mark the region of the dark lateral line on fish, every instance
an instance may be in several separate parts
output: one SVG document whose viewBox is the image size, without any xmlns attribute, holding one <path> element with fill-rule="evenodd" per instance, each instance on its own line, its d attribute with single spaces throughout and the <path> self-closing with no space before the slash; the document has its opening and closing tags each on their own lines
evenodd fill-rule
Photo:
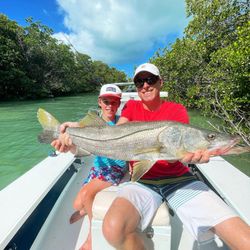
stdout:
<svg viewBox="0 0 250 250">
<path fill-rule="evenodd" d="M 119 137 L 108 139 L 94 139 L 80 136 L 76 135 L 70 135 L 77 138 L 81 138 L 86 140 L 100 142 L 112 141 L 124 138 L 125 136 L 121 137 Z M 129 136 L 135 134 L 134 132 L 133 134 L 127 135 L 126 136 Z"/>
<path fill-rule="evenodd" d="M 82 138 L 90 141 L 101 141 L 99 142 L 105 141 L 103 142 L 108 141 L 112 141 L 124 138 L 125 137 L 127 137 L 135 134 L 140 132 L 144 132 L 149 130 L 152 131 L 152 129 L 144 129 L 146 130 L 142 130 L 134 132 L 128 135 L 126 135 L 119 137 L 107 139 L 95 139 L 84 137 L 79 135 L 75 135 L 71 134 L 71 136 L 78 138 Z M 156 128 L 153 130 L 158 129 L 160 128 Z"/>
</svg>

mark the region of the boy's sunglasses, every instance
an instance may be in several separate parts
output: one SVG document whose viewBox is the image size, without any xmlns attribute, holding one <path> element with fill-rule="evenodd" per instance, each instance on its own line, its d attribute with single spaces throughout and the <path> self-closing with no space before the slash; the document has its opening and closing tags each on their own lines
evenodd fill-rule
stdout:
<svg viewBox="0 0 250 250">
<path fill-rule="evenodd" d="M 101 99 L 102 101 L 106 106 L 110 105 L 114 106 L 112 105 L 119 105 L 120 102 L 118 101 L 110 101 L 106 99 Z"/>
<path fill-rule="evenodd" d="M 152 85 L 156 84 L 159 79 L 159 77 L 157 76 L 150 76 L 152 77 L 142 78 L 136 78 L 134 81 L 135 86 L 138 88 L 142 88 L 145 82 L 147 82 L 148 85 Z"/>
</svg>

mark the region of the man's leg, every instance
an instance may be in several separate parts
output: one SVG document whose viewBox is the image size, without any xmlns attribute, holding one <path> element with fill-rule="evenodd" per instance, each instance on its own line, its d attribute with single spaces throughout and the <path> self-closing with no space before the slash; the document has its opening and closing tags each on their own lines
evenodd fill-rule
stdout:
<svg viewBox="0 0 250 250">
<path fill-rule="evenodd" d="M 135 207 L 127 200 L 123 198 L 116 198 L 112 204 L 106 215 L 104 219 L 103 226 L 103 232 L 104 236 L 109 243 L 110 244 L 117 249 L 122 250 L 143 250 L 145 249 L 143 241 L 140 236 L 138 232 L 136 232 L 138 226 L 140 222 L 140 217 L 139 213 Z"/>
<path fill-rule="evenodd" d="M 195 181 L 180 188 L 168 197 L 168 202 L 174 210 L 185 226 L 197 241 L 204 242 L 213 239 L 214 233 L 218 235 L 231 249 L 238 250 L 243 250 L 250 249 L 250 227 L 242 220 L 238 216 L 235 211 L 231 209 L 228 205 L 203 183 L 199 181 Z"/>
<path fill-rule="evenodd" d="M 104 219 L 103 226 L 103 232 L 105 237 L 109 243 L 117 249 L 122 250 L 143 250 L 145 249 L 143 240 L 141 239 L 140 234 L 150 223 L 158 208 L 162 202 L 162 197 L 157 193 L 141 184 L 137 183 L 127 183 L 119 187 L 118 196 L 114 201 L 108 211 Z"/>
<path fill-rule="evenodd" d="M 220 238 L 224 240 L 229 247 L 234 250 L 249 250 L 250 248 L 250 226 L 248 225 L 242 220 L 238 217 L 234 217 L 226 220 L 214 226 L 213 230 Z"/>
</svg>

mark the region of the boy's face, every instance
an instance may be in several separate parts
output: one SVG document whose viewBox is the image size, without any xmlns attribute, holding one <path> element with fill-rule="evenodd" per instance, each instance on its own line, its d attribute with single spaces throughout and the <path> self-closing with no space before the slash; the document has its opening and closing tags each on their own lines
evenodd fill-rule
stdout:
<svg viewBox="0 0 250 250">
<path fill-rule="evenodd" d="M 120 105 L 120 99 L 115 97 L 110 96 L 106 96 L 104 97 L 99 97 L 98 102 L 98 103 L 102 110 L 102 114 L 104 119 L 106 118 L 112 120 L 113 120 L 118 109 Z"/>
</svg>

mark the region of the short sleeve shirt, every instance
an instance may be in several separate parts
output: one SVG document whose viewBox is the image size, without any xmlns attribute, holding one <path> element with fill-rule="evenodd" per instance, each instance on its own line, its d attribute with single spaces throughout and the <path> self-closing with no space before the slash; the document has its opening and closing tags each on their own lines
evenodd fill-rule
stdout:
<svg viewBox="0 0 250 250">
<path fill-rule="evenodd" d="M 101 168 L 107 166 L 115 166 L 126 169 L 127 166 L 126 161 L 113 159 L 102 156 L 95 156 L 94 162 L 94 166 L 98 168 Z M 110 125 L 110 126 L 114 126 L 119 119 L 119 116 L 115 116 L 115 120 L 106 123 Z"/>
<path fill-rule="evenodd" d="M 162 104 L 159 109 L 155 111 L 151 111 L 147 110 L 143 107 L 143 103 L 141 101 L 133 100 L 129 100 L 125 105 L 122 111 L 121 116 L 126 118 L 130 121 L 171 121 L 189 124 L 189 119 L 188 114 L 186 109 L 183 105 L 172 102 L 162 101 Z M 156 162 L 153 166 L 147 173 L 143 175 L 142 179 L 155 179 L 167 177 L 171 177 L 180 176 L 184 174 L 189 171 L 188 167 L 178 161 L 173 163 L 170 163 L 164 160 L 161 160 Z"/>
</svg>

